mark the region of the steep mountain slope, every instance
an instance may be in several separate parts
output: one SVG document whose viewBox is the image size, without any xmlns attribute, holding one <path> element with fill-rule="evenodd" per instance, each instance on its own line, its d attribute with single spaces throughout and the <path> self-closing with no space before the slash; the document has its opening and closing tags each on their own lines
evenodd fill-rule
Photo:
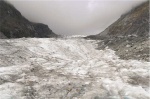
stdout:
<svg viewBox="0 0 150 99">
<path fill-rule="evenodd" d="M 104 41 L 99 43 L 99 48 L 102 49 L 108 46 L 114 50 L 115 50 L 117 55 L 124 59 L 135 59 L 144 60 L 148 61 L 149 59 L 149 38 L 149 1 L 146 2 L 133 9 L 129 12 L 123 15 L 115 22 L 107 28 L 101 33 L 97 35 L 92 35 L 87 37 L 87 38 L 94 39 L 100 39 Z"/>
<path fill-rule="evenodd" d="M 30 22 L 25 18 L 21 15 L 21 13 L 10 4 L 2 0 L 0 0 L 0 30 L 3 34 L 4 35 L 8 38 L 12 38 L 29 37 L 53 37 L 57 36 L 56 34 L 52 32 L 53 31 L 49 29 L 47 25 L 40 23 L 36 23 Z"/>
<path fill-rule="evenodd" d="M 91 41 L 79 38 L 61 38 L 56 39 L 52 38 L 43 39 L 39 38 L 23 38 L 19 39 L 14 39 L 4 40 L 0 39 L 0 99 L 150 99 L 149 90 L 149 75 L 150 63 L 142 61 L 130 60 L 123 60 L 119 59 L 119 57 L 115 55 L 113 51 L 109 49 L 101 50 L 95 50 L 97 41 Z"/>
<path fill-rule="evenodd" d="M 7 38 L 1 31 L 0 34 L 0 39 L 4 39 Z"/>
</svg>

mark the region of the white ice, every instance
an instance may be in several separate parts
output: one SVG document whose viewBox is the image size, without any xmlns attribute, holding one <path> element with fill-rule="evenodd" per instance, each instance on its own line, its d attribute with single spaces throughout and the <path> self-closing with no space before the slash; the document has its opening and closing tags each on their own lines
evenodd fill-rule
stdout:
<svg viewBox="0 0 150 99">
<path fill-rule="evenodd" d="M 137 60 L 123 60 L 118 57 L 113 50 L 107 48 L 104 50 L 96 50 L 98 41 L 81 39 L 81 37 L 77 36 L 78 37 L 56 38 L 47 38 L 42 39 L 38 38 L 30 38 L 12 39 L 8 40 L 0 39 L 0 99 L 150 99 L 149 79 L 150 72 L 149 71 L 150 67 L 150 63 L 148 62 Z"/>
</svg>

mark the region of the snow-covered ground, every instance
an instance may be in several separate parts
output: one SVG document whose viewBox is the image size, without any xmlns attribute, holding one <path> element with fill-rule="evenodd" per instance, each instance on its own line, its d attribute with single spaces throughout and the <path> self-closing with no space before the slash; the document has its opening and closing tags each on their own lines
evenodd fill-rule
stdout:
<svg viewBox="0 0 150 99">
<path fill-rule="evenodd" d="M 112 50 L 108 49 L 102 50 L 96 50 L 96 41 L 88 40 L 88 41 L 81 38 L 76 37 L 74 38 L 61 38 L 57 39 L 51 38 L 44 39 L 36 38 L 27 38 L 6 40 L 2 39 L 0 41 L 0 99 L 150 99 L 149 79 L 149 75 L 150 63 L 142 61 L 132 60 L 122 60 L 118 58 Z"/>
</svg>

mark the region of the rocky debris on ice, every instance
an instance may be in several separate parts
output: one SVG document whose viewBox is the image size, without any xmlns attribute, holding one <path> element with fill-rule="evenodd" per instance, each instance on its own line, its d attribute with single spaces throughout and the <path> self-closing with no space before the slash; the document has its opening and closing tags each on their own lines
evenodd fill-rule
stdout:
<svg viewBox="0 0 150 99">
<path fill-rule="evenodd" d="M 1 99 L 148 99 L 150 98 L 149 91 L 150 93 L 149 84 L 149 72 L 150 66 L 149 62 L 134 60 L 123 60 L 118 57 L 113 50 L 107 48 L 103 50 L 96 50 L 97 44 L 96 46 L 97 41 L 93 40 L 87 40 L 80 38 L 75 37 L 74 39 L 70 38 L 63 39 L 59 38 L 57 40 L 54 38 L 41 39 L 39 38 L 34 38 L 8 39 L 0 39 L 0 93 Z"/>
</svg>

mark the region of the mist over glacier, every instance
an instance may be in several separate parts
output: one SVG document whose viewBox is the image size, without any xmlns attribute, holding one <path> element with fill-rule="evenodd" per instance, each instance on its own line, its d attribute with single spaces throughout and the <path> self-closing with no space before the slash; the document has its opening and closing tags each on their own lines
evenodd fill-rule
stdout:
<svg viewBox="0 0 150 99">
<path fill-rule="evenodd" d="M 63 35 L 84 35 L 95 34 L 99 33 L 116 20 L 124 13 L 130 10 L 137 5 L 147 0 L 43 0 L 16 0 L 6 0 L 8 1 L 14 5 L 26 18 L 34 22 L 40 22 L 48 25 L 55 33 Z"/>
<path fill-rule="evenodd" d="M 81 0 L 76 0 L 38 1 L 30 1 L 32 0 L 23 1 L 9 0 L 16 8 L 16 9 L 3 1 L 0 2 L 0 6 L 2 13 L 0 13 L 1 20 L 0 25 L 3 29 L 0 30 L 0 99 L 150 99 L 150 88 L 149 83 L 150 77 L 149 46 L 149 35 L 148 37 L 149 29 L 149 1 L 146 2 L 138 6 L 121 17 L 101 34 L 85 36 L 89 34 L 94 34 L 100 31 L 119 17 L 123 13 L 129 10 L 143 1 L 131 0 L 133 1 L 121 0 L 105 0 L 89 0 L 85 1 Z M 36 38 L 36 36 L 23 36 L 25 35 L 18 36 L 18 34 L 25 34 L 24 32 L 33 34 L 37 34 L 39 30 L 41 34 L 45 34 L 47 30 L 53 33 L 46 24 L 39 24 L 35 27 L 31 24 L 36 24 L 24 18 L 17 9 L 30 20 L 36 22 L 45 23 L 56 32 L 65 35 L 74 35 L 72 36 L 67 36 L 49 35 L 45 38 L 38 36 L 42 38 Z M 5 37 L 4 33 L 6 34 L 10 33 L 10 37 Z M 34 31 L 33 32 L 27 31 L 27 29 Z M 78 34 L 85 34 L 83 35 L 76 35 Z M 35 28 L 38 29 L 36 32 Z"/>
</svg>

